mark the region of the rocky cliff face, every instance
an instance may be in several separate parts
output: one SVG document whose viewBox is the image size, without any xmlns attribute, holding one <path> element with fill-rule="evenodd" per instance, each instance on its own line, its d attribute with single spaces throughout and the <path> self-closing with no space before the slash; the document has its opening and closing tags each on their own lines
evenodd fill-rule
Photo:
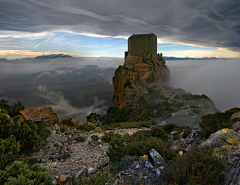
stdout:
<svg viewBox="0 0 240 185">
<path fill-rule="evenodd" d="M 118 67 L 113 78 L 114 94 L 113 105 L 114 107 L 123 108 L 121 107 L 135 108 L 138 101 L 141 96 L 145 96 L 150 91 L 158 91 L 164 86 L 164 82 L 168 79 L 169 75 L 169 70 L 165 64 L 165 61 L 162 56 L 158 54 L 155 56 L 153 54 L 145 53 L 140 56 L 133 56 L 129 55 L 126 57 L 124 65 Z"/>
</svg>

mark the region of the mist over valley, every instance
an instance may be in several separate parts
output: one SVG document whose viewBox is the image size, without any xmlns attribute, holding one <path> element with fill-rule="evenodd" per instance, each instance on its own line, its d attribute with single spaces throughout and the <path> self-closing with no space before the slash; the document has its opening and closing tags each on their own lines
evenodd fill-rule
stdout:
<svg viewBox="0 0 240 185">
<path fill-rule="evenodd" d="M 116 69 L 119 65 L 123 65 L 125 59 L 119 58 L 84 58 L 64 57 L 60 56 L 55 58 L 41 57 L 13 60 L 1 60 L 0 63 L 0 90 L 1 98 L 8 99 L 12 104 L 19 101 L 27 108 L 38 107 L 38 108 L 51 106 L 56 113 L 62 118 L 66 118 L 71 117 L 75 120 L 85 120 L 87 115 L 93 112 L 101 114 L 105 114 L 107 109 L 112 106 L 113 92 L 112 78 Z M 222 112 L 234 107 L 239 107 L 240 97 L 239 98 L 240 87 L 240 83 L 237 75 L 240 64 L 237 59 L 228 60 L 224 59 L 217 60 L 167 60 L 166 63 L 170 71 L 170 77 L 168 85 L 177 88 L 181 88 L 193 94 L 204 94 L 210 97 L 214 102 L 216 107 Z"/>
</svg>

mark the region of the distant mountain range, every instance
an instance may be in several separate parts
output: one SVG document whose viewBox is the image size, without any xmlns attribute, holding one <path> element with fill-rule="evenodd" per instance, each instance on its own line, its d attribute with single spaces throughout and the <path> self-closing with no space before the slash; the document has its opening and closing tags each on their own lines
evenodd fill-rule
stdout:
<svg viewBox="0 0 240 185">
<path fill-rule="evenodd" d="M 226 59 L 228 58 L 221 58 L 211 57 L 197 58 L 183 57 L 185 58 L 175 57 L 169 57 L 165 56 L 167 57 L 162 57 L 166 60 L 213 60 Z M 51 55 L 45 55 L 34 57 L 37 59 L 48 59 L 63 58 L 76 58 L 69 55 L 59 54 L 53 54 Z M 115 59 L 120 57 L 78 57 L 81 58 L 102 58 L 100 59 L 105 58 L 111 58 Z"/>
<path fill-rule="evenodd" d="M 59 54 L 54 54 L 50 55 L 43 55 L 35 57 L 37 59 L 48 59 L 63 58 L 73 58 L 73 57 L 69 55 Z"/>
</svg>

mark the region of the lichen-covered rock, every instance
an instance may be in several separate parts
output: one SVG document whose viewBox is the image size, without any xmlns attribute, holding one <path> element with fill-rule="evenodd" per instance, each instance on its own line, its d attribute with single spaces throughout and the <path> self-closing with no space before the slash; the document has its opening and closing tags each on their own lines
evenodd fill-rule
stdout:
<svg viewBox="0 0 240 185">
<path fill-rule="evenodd" d="M 185 130 L 177 135 L 178 139 L 177 140 L 173 140 L 174 136 L 172 136 L 176 133 L 175 131 L 171 132 L 168 136 L 169 139 L 168 139 L 170 147 L 170 148 L 178 153 L 181 151 L 184 153 L 188 151 L 192 148 L 193 145 L 197 145 L 198 146 L 201 142 L 202 141 L 200 133 L 197 131 L 201 131 L 203 129 L 197 124 L 195 124 L 194 127 L 196 129 L 192 129 L 189 135 L 187 135 L 184 139 L 183 137 Z"/>
<path fill-rule="evenodd" d="M 54 113 L 51 107 L 45 107 L 41 109 L 35 108 L 31 108 L 25 109 L 21 111 L 20 112 L 26 120 L 27 119 L 32 120 L 34 122 L 40 121 L 44 121 L 45 123 L 52 124 L 58 124 L 60 120 L 57 115 L 58 114 Z"/>
<path fill-rule="evenodd" d="M 140 157 L 139 161 L 145 163 L 148 161 L 148 155 L 144 155 Z"/>
<path fill-rule="evenodd" d="M 239 160 L 240 154 L 240 134 L 230 129 L 225 128 L 220 130 L 215 133 L 210 135 L 209 139 L 208 139 L 199 145 L 199 147 L 204 147 L 209 146 L 213 148 L 214 148 L 214 150 L 213 155 L 220 158 L 225 159 L 227 163 L 224 169 L 223 173 L 225 178 L 224 183 L 225 185 L 240 184 L 240 158 Z"/>
<path fill-rule="evenodd" d="M 239 132 L 240 128 L 240 121 L 238 121 L 232 125 L 231 129 L 237 132 Z"/>
<path fill-rule="evenodd" d="M 239 121 L 240 121 L 240 112 L 238 112 L 234 113 L 231 117 L 231 120 L 233 123 Z"/>
<path fill-rule="evenodd" d="M 240 134 L 231 129 L 225 128 L 220 130 L 215 133 L 211 134 L 209 138 L 199 145 L 199 147 L 202 147 L 209 146 L 213 148 L 218 148 L 220 147 L 229 145 L 234 146 L 239 146 L 240 142 Z"/>
<path fill-rule="evenodd" d="M 154 164 L 161 165 L 165 165 L 166 163 L 164 159 L 155 149 L 151 149 L 149 152 L 149 154 L 153 160 L 154 162 Z"/>
</svg>

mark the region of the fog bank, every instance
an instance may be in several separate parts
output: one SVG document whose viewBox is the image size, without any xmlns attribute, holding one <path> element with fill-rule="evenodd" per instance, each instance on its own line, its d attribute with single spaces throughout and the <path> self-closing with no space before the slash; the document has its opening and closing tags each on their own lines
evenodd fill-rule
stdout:
<svg viewBox="0 0 240 185">
<path fill-rule="evenodd" d="M 231 108 L 236 107 L 240 107 L 240 75 L 239 71 L 240 67 L 240 60 L 236 59 L 230 60 L 183 60 L 185 61 L 177 60 L 173 61 L 169 60 L 166 63 L 170 71 L 170 76 L 169 85 L 175 88 L 181 88 L 193 94 L 205 94 L 213 100 L 216 107 L 218 109 L 221 111 L 225 111 Z"/>
</svg>

